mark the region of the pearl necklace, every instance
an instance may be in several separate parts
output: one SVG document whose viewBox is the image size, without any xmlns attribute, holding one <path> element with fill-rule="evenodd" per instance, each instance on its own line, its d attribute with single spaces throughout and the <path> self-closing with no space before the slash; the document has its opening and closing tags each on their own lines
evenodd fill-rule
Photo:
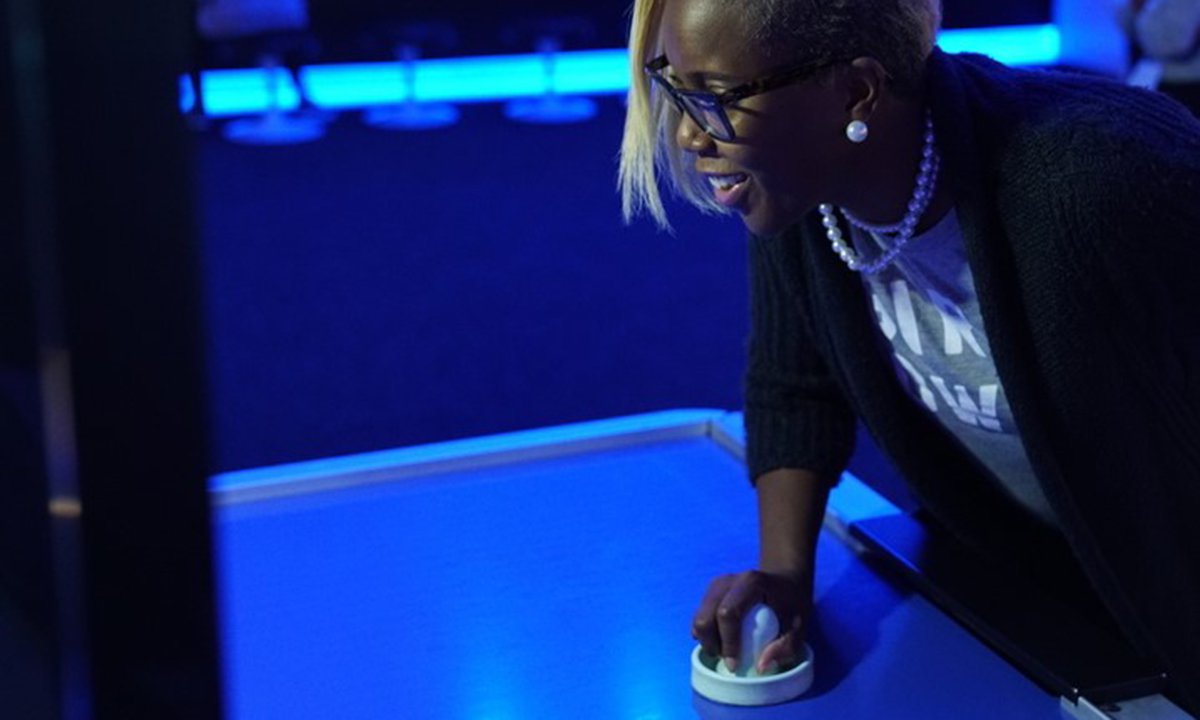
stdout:
<svg viewBox="0 0 1200 720">
<path fill-rule="evenodd" d="M 854 271 L 872 275 L 881 271 L 893 261 L 913 237 L 918 223 L 932 200 L 940 166 L 940 157 L 936 150 L 934 129 L 931 115 L 927 113 L 922 158 L 913 195 L 908 204 L 904 218 L 897 224 L 884 226 L 868 224 L 859 220 L 842 208 L 841 212 L 854 227 L 878 235 L 892 235 L 890 247 L 876 260 L 869 263 L 862 260 L 846 243 L 834 212 L 834 205 L 825 202 L 819 206 L 827 236 L 835 253 Z"/>
</svg>

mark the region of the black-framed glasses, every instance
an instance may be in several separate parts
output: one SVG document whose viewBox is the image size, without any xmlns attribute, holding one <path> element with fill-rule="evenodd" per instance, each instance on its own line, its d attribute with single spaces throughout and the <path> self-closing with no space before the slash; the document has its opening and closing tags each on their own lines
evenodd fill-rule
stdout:
<svg viewBox="0 0 1200 720">
<path fill-rule="evenodd" d="M 698 126 L 715 139 L 727 142 L 732 141 L 736 136 L 725 108 L 734 103 L 808 78 L 833 63 L 823 62 L 819 63 L 811 62 L 791 67 L 718 93 L 706 91 L 680 89 L 671 84 L 661 72 L 670 65 L 666 55 L 662 55 L 645 64 L 644 68 L 649 77 L 665 91 L 679 110 L 689 116 Z"/>
</svg>

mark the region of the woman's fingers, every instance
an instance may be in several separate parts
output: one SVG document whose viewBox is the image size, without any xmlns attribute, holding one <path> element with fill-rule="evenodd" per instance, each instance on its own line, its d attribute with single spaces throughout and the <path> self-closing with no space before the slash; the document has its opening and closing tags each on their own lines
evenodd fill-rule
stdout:
<svg viewBox="0 0 1200 720">
<path fill-rule="evenodd" d="M 717 607 L 716 616 L 721 642 L 721 653 L 729 670 L 736 671 L 742 643 L 741 631 L 743 618 L 752 606 L 764 598 L 764 589 L 761 584 L 759 572 L 749 571 L 736 576 Z"/>
<path fill-rule="evenodd" d="M 756 663 L 756 669 L 760 674 L 766 672 L 773 664 L 780 668 L 790 665 L 797 659 L 796 645 L 795 640 L 797 636 L 795 631 L 789 631 L 784 633 L 767 645 L 763 650 Z"/>
<path fill-rule="evenodd" d="M 722 658 L 729 670 L 737 670 L 742 642 L 741 632 L 744 616 L 756 603 L 764 602 L 773 609 L 785 631 L 766 646 L 756 661 L 756 669 L 762 672 L 772 664 L 784 666 L 796 660 L 798 643 L 804 632 L 803 626 L 811 609 L 809 584 L 787 577 L 751 570 L 735 575 L 722 575 L 710 583 L 692 623 L 692 635 L 701 645 L 706 654 Z"/>
<path fill-rule="evenodd" d="M 710 584 L 693 619 L 692 626 L 692 635 L 701 645 L 705 653 L 714 656 L 720 656 L 722 648 L 721 637 L 717 622 L 717 615 L 718 609 L 733 579 L 731 575 L 723 575 L 713 580 Z"/>
</svg>

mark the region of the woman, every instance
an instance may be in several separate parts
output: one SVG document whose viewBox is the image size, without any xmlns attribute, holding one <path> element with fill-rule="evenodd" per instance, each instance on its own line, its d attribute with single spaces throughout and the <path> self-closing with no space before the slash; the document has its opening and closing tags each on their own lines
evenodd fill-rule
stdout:
<svg viewBox="0 0 1200 720">
<path fill-rule="evenodd" d="M 792 657 L 811 614 L 814 547 L 829 487 L 848 463 L 857 416 L 899 468 L 928 514 L 996 561 L 1019 563 L 1073 591 L 1076 575 L 1081 612 L 1094 597 L 1140 651 L 1170 669 L 1179 701 L 1200 713 L 1200 524 L 1191 520 L 1200 507 L 1200 292 L 1192 270 L 1200 266 L 1200 127 L 1182 108 L 1151 93 L 1096 79 L 1010 69 L 978 56 L 951 56 L 933 48 L 941 12 L 936 0 L 636 0 L 630 46 L 633 75 L 619 175 L 627 218 L 644 209 L 667 225 L 657 183 L 663 174 L 680 194 L 705 210 L 739 213 L 749 231 L 752 313 L 745 405 L 748 466 L 758 494 L 761 556 L 757 569 L 716 578 L 701 602 L 692 630 L 705 647 L 734 664 L 741 614 L 761 600 L 775 609 L 786 631 L 759 658 L 760 667 Z"/>
</svg>

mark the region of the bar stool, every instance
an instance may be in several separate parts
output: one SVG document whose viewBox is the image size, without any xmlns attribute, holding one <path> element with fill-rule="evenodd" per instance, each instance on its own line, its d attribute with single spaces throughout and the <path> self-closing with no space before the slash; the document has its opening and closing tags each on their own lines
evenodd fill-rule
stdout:
<svg viewBox="0 0 1200 720">
<path fill-rule="evenodd" d="M 587 43 L 596 37 L 595 25 L 585 17 L 571 16 L 566 17 L 538 18 L 518 22 L 506 27 L 502 35 L 504 43 L 511 46 L 526 43 L 531 39 L 536 52 L 541 55 L 544 80 L 544 92 L 536 97 L 514 99 L 506 103 L 504 112 L 507 118 L 520 122 L 547 124 L 573 123 L 590 119 L 597 114 L 597 104 L 587 97 L 561 95 L 558 90 L 558 58 L 566 40 L 571 39 L 581 43 Z"/>
<path fill-rule="evenodd" d="M 336 118 L 336 114 L 319 109 L 310 101 L 299 78 L 299 67 L 319 59 L 322 45 L 316 35 L 309 31 L 293 29 L 263 32 L 243 37 L 222 39 L 214 44 L 212 56 L 220 64 L 255 62 L 262 73 L 265 85 L 266 109 L 261 114 L 229 121 L 222 128 L 223 137 L 233 142 L 256 145 L 284 145 L 314 141 L 324 136 L 327 125 Z M 285 94 L 292 89 L 298 97 L 297 107 L 290 107 Z"/>
<path fill-rule="evenodd" d="M 431 50 L 441 52 L 453 51 L 458 45 L 458 33 L 451 25 L 439 22 L 379 24 L 363 35 L 362 44 L 375 52 L 384 48 L 394 60 L 399 84 L 399 102 L 365 109 L 362 119 L 366 124 L 379 129 L 400 131 L 433 129 L 451 125 L 459 121 L 460 111 L 451 103 L 422 101 L 418 95 L 418 61 L 424 51 Z"/>
</svg>

